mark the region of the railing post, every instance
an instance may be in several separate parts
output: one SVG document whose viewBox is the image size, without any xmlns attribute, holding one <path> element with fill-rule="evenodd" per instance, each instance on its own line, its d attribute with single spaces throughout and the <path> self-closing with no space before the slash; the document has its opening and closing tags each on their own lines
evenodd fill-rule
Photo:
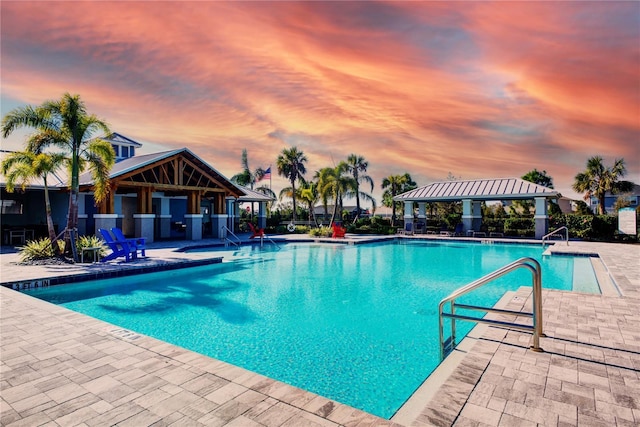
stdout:
<svg viewBox="0 0 640 427">
<path fill-rule="evenodd" d="M 456 327 L 455 318 L 451 318 L 451 344 L 452 348 L 455 347 L 455 342 L 456 336 L 455 338 L 456 332 Z M 451 300 L 450 305 L 451 315 L 455 315 L 455 299 Z"/>
</svg>

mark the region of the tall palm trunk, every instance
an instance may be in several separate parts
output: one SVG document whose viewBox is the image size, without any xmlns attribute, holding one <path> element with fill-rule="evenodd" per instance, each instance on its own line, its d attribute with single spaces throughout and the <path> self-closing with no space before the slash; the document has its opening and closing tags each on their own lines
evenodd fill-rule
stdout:
<svg viewBox="0 0 640 427">
<path fill-rule="evenodd" d="M 292 188 L 293 211 L 292 218 L 292 222 L 295 223 L 296 219 L 296 209 L 297 211 L 296 202 L 296 195 L 295 180 L 291 180 Z"/>
<path fill-rule="evenodd" d="M 79 172 L 79 160 L 77 150 L 72 153 L 72 179 L 69 200 L 69 207 L 67 220 L 67 224 L 65 232 L 65 252 L 70 253 L 76 263 L 78 260 L 75 238 L 75 234 L 77 227 L 78 214 Z"/>
<path fill-rule="evenodd" d="M 44 187 L 45 205 L 46 213 L 46 217 L 48 232 L 54 254 L 59 256 L 60 252 L 59 247 L 57 243 L 57 238 L 52 218 L 52 212 L 46 176 L 43 177 Z"/>
</svg>

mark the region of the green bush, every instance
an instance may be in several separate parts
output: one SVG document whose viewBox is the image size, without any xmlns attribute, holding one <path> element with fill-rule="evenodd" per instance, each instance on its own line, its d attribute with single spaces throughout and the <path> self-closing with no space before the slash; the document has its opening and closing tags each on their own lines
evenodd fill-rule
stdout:
<svg viewBox="0 0 640 427">
<path fill-rule="evenodd" d="M 535 224 L 533 218 L 510 217 L 505 220 L 504 225 L 504 232 L 506 235 L 513 236 L 531 237 L 535 236 Z"/>
<path fill-rule="evenodd" d="M 81 250 L 85 248 L 96 247 L 100 248 L 98 251 L 100 257 L 106 256 L 107 252 L 107 248 L 104 241 L 100 238 L 96 236 L 93 235 L 89 236 L 81 236 L 77 239 L 76 244 L 77 250 L 80 255 Z"/>
<path fill-rule="evenodd" d="M 587 240 L 596 240 L 611 241 L 616 239 L 618 220 L 617 216 L 613 215 L 584 215 L 566 214 L 562 215 L 552 216 L 550 222 L 550 229 L 556 229 L 565 226 L 568 228 L 570 237 L 575 237 Z"/>
<path fill-rule="evenodd" d="M 19 257 L 22 262 L 51 258 L 55 256 L 51 242 L 51 241 L 48 237 L 38 240 L 30 240 L 23 246 L 19 248 Z M 57 242 L 60 249 L 60 253 L 64 252 L 64 240 L 58 240 Z"/>
<path fill-rule="evenodd" d="M 321 227 L 315 228 L 310 230 L 309 233 L 310 236 L 319 237 L 331 237 L 333 232 L 332 228 L 330 227 L 323 226 Z"/>
</svg>

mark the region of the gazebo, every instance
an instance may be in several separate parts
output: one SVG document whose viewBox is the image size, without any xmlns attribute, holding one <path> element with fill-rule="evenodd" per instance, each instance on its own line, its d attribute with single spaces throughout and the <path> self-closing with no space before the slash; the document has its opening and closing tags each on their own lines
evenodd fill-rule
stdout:
<svg viewBox="0 0 640 427">
<path fill-rule="evenodd" d="M 414 217 L 413 208 L 414 203 L 418 203 L 418 219 L 426 220 L 426 203 L 433 202 L 453 202 L 462 201 L 463 209 L 462 221 L 465 230 L 479 230 L 482 223 L 481 206 L 481 201 L 500 201 L 533 199 L 535 203 L 535 239 L 541 239 L 548 231 L 548 224 L 547 203 L 548 199 L 557 199 L 560 195 L 558 191 L 517 178 L 498 178 L 494 179 L 462 180 L 437 182 L 394 196 L 394 200 L 405 202 L 404 217 L 405 222 L 413 222 Z"/>
</svg>

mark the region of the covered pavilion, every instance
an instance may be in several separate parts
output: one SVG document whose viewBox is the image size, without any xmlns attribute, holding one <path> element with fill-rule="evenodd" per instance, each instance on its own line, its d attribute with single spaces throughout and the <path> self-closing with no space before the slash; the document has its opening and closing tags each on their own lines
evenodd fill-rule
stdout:
<svg viewBox="0 0 640 427">
<path fill-rule="evenodd" d="M 492 179 L 462 180 L 435 182 L 399 195 L 394 197 L 394 200 L 404 202 L 404 219 L 405 223 L 414 221 L 414 203 L 418 203 L 418 220 L 426 220 L 426 203 L 435 202 L 462 202 L 463 210 L 462 220 L 464 227 L 464 231 L 479 230 L 482 224 L 481 201 L 500 201 L 523 200 L 531 199 L 535 201 L 535 237 L 540 240 L 548 231 L 547 200 L 556 199 L 561 196 L 557 191 L 540 185 L 517 178 L 498 178 Z"/>
</svg>

